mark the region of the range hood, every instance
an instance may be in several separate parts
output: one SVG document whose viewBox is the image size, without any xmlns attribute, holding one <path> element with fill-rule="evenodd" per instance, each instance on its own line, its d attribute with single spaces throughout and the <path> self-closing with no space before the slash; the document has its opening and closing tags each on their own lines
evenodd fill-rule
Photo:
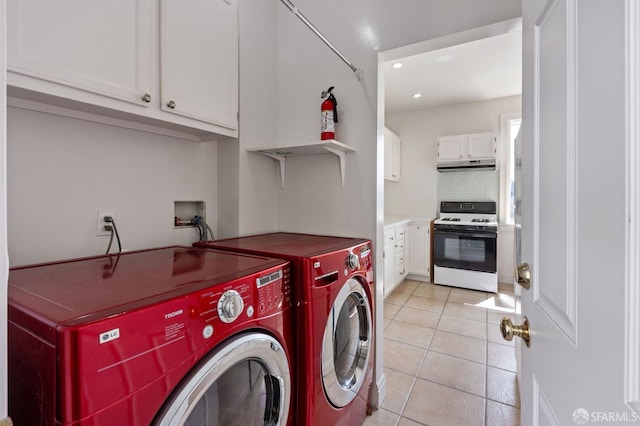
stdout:
<svg viewBox="0 0 640 426">
<path fill-rule="evenodd" d="M 466 161 L 444 162 L 439 162 L 437 165 L 437 169 L 439 172 L 474 171 L 492 171 L 496 169 L 496 162 L 494 158 L 489 160 L 470 160 Z"/>
</svg>

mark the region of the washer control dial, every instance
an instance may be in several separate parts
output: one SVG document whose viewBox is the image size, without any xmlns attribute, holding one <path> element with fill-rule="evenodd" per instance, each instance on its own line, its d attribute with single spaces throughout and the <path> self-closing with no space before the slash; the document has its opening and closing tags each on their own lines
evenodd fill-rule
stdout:
<svg viewBox="0 0 640 426">
<path fill-rule="evenodd" d="M 244 302 L 240 294 L 234 290 L 227 290 L 222 295 L 217 306 L 218 313 L 221 320 L 226 323 L 231 323 L 237 319 L 243 311 L 244 307 Z"/>
<path fill-rule="evenodd" d="M 359 258 L 356 254 L 352 253 L 350 253 L 347 258 L 347 264 L 352 270 L 360 267 L 360 263 Z"/>
</svg>

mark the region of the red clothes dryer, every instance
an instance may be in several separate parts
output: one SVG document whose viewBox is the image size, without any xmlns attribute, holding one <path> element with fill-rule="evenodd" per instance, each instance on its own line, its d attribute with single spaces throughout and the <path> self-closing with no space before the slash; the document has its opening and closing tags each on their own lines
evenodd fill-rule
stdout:
<svg viewBox="0 0 640 426">
<path fill-rule="evenodd" d="M 292 383 L 290 362 L 292 335 L 289 267 L 285 260 L 189 247 L 164 248 L 16 268 L 9 272 L 9 413 L 17 425 L 84 425 L 215 424 L 219 425 L 282 424 L 289 422 Z"/>
<path fill-rule="evenodd" d="M 374 285 L 371 244 L 369 240 L 286 233 L 268 234 L 200 243 L 196 245 L 259 255 L 278 257 L 291 262 L 294 301 L 296 322 L 294 326 L 296 345 L 294 364 L 296 375 L 296 425 L 361 425 L 367 413 L 369 388 L 372 382 L 373 350 Z"/>
</svg>

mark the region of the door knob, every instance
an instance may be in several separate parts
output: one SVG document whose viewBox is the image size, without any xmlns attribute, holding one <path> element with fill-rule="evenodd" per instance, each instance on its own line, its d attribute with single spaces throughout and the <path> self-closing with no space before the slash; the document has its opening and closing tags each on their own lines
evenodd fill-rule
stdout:
<svg viewBox="0 0 640 426">
<path fill-rule="evenodd" d="M 502 335 L 505 340 L 510 341 L 516 336 L 521 337 L 525 343 L 528 348 L 531 344 L 531 337 L 530 335 L 528 318 L 525 316 L 524 321 L 521 326 L 514 326 L 510 318 L 504 317 L 501 322 L 500 326 L 500 330 Z"/>
<path fill-rule="evenodd" d="M 168 107 L 172 109 L 174 109 L 176 106 L 176 102 L 174 100 L 170 100 L 167 104 L 167 108 Z"/>
<path fill-rule="evenodd" d="M 525 289 L 529 289 L 531 284 L 531 274 L 529 265 L 527 263 L 523 263 L 516 267 L 516 271 L 517 283 Z"/>
</svg>

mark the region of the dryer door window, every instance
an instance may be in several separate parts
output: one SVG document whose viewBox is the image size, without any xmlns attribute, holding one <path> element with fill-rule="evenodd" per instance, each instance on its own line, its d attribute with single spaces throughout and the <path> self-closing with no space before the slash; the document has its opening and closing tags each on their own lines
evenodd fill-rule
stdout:
<svg viewBox="0 0 640 426">
<path fill-rule="evenodd" d="M 336 407 L 343 407 L 352 401 L 358 393 L 366 377 L 368 360 L 370 354 L 372 331 L 371 309 L 369 300 L 362 284 L 356 278 L 351 278 L 343 285 L 329 314 L 323 337 L 322 365 L 323 385 L 329 401 Z"/>
<path fill-rule="evenodd" d="M 290 374 L 285 352 L 278 342 L 270 336 L 253 333 L 235 338 L 223 347 L 215 351 L 196 369 L 180 388 L 173 399 L 159 415 L 156 424 L 165 425 L 211 425 L 215 426 L 284 425 L 288 416 L 290 393 Z"/>
</svg>

